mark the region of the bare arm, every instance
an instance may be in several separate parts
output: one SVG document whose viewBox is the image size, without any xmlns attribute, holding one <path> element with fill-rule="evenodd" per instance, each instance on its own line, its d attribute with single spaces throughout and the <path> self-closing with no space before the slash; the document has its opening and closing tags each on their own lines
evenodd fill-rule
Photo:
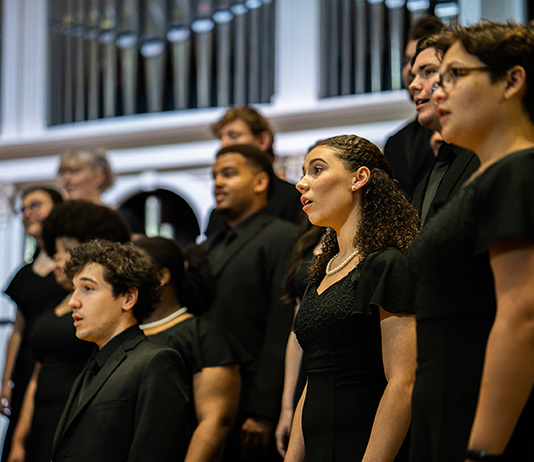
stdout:
<svg viewBox="0 0 534 462">
<path fill-rule="evenodd" d="M 19 419 L 13 434 L 11 450 L 9 455 L 8 462 L 24 462 L 25 458 L 25 445 L 30 433 L 34 410 L 34 397 L 37 386 L 38 378 L 41 367 L 41 363 L 36 363 L 34 369 L 33 373 L 26 390 L 22 407 Z"/>
<path fill-rule="evenodd" d="M 397 315 L 388 313 L 380 307 L 382 339 L 382 350 L 385 374 L 388 382 L 376 413 L 370 438 L 362 462 L 380 461 L 382 462 L 393 461 L 404 440 L 411 421 L 411 399 L 416 367 L 416 342 L 415 317 L 411 315 Z"/>
<path fill-rule="evenodd" d="M 20 309 L 17 309 L 16 320 L 15 318 L 14 328 L 9 341 L 6 354 L 6 359 L 2 383 L 2 390 L 0 396 L 0 412 L 8 417 L 11 413 L 12 382 L 14 368 L 20 347 L 25 326 L 25 319 Z"/>
<path fill-rule="evenodd" d="M 481 386 L 477 408 L 469 442 L 469 448 L 483 450 L 491 454 L 500 454 L 504 451 L 519 417 L 534 385 L 534 286 L 533 282 L 534 266 L 534 243 L 524 239 L 506 239 L 492 244 L 490 248 L 490 262 L 494 276 L 497 305 L 496 317 L 487 342 Z"/>
<path fill-rule="evenodd" d="M 294 404 L 295 390 L 297 385 L 303 352 L 293 332 L 290 332 L 286 349 L 285 365 L 284 386 L 282 400 L 282 406 L 279 421 L 275 433 L 277 450 L 283 458 L 287 450 L 294 411 Z M 298 310 L 299 304 L 295 305 L 295 315 Z"/>
<path fill-rule="evenodd" d="M 304 462 L 305 458 L 305 446 L 302 428 L 302 412 L 307 390 L 307 383 L 305 387 L 294 414 L 293 422 L 290 439 L 284 462 Z"/>
<path fill-rule="evenodd" d="M 185 462 L 218 462 L 221 457 L 226 437 L 234 422 L 239 401 L 240 387 L 239 365 L 228 365 L 226 366 L 204 368 L 193 375 L 193 396 L 198 425 L 194 432 L 187 451 Z"/>
</svg>

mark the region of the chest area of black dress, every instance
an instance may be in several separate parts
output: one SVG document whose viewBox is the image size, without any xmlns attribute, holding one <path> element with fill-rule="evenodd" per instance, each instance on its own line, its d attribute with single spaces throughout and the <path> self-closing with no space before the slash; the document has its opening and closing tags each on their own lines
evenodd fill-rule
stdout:
<svg viewBox="0 0 534 462">
<path fill-rule="evenodd" d="M 42 363 L 50 362 L 75 360 L 83 364 L 94 349 L 94 343 L 81 340 L 76 337 L 76 330 L 73 324 L 73 320 L 70 312 L 60 316 L 56 315 L 53 308 L 46 310 L 36 321 L 30 335 L 30 347 L 35 358 Z"/>
<path fill-rule="evenodd" d="M 308 360 L 329 356 L 356 355 L 381 355 L 381 335 L 378 311 L 374 310 L 369 314 L 361 312 L 358 308 L 361 304 L 357 299 L 357 281 L 351 274 L 329 287 L 319 295 L 315 287 L 309 287 L 302 300 L 294 322 L 294 331 L 301 347 L 306 351 Z"/>
<path fill-rule="evenodd" d="M 468 185 L 447 204 L 422 230 L 413 243 L 409 253 L 409 264 L 416 282 L 416 315 L 418 319 L 444 315 L 453 315 L 467 311 L 485 311 L 493 314 L 495 307 L 493 277 L 489 263 L 489 253 L 476 253 L 478 235 L 481 231 L 477 222 L 477 189 L 472 185 Z"/>
</svg>

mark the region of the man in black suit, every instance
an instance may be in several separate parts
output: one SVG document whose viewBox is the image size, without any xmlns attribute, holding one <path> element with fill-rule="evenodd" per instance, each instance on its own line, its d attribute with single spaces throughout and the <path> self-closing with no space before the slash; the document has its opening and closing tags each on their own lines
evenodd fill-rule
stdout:
<svg viewBox="0 0 534 462">
<path fill-rule="evenodd" d="M 76 380 L 57 428 L 53 445 L 52 461 L 101 462 L 175 462 L 183 459 L 185 453 L 188 394 L 186 370 L 183 361 L 177 352 L 149 342 L 138 326 L 138 320 L 143 319 L 160 297 L 160 276 L 155 264 L 136 247 L 105 241 L 91 241 L 72 250 L 70 260 L 66 263 L 65 274 L 73 281 L 74 291 L 69 302 L 78 338 L 95 343 L 98 348 L 85 369 Z"/>
<path fill-rule="evenodd" d="M 238 340 L 254 359 L 242 372 L 242 396 L 236 430 L 228 442 L 225 460 L 234 462 L 240 460 L 272 460 L 265 454 L 276 454 L 273 433 L 280 411 L 283 382 L 285 347 L 292 323 L 293 313 L 292 307 L 282 302 L 283 284 L 288 262 L 296 241 L 296 225 L 276 217 L 267 205 L 274 175 L 270 160 L 262 151 L 251 145 L 234 145 L 221 149 L 217 154 L 213 170 L 216 211 L 224 220 L 224 225 L 217 234 L 204 243 L 217 283 L 217 293 L 215 302 L 205 316 L 223 327 Z"/>
<path fill-rule="evenodd" d="M 457 146 L 449 144 L 443 141 L 437 155 L 432 168 L 417 186 L 413 195 L 412 204 L 420 212 L 423 225 L 458 191 L 480 165 L 479 160 L 473 152 Z M 441 133 L 441 127 L 435 103 L 432 99 L 433 86 L 439 79 L 439 70 L 442 61 L 443 53 L 438 47 L 437 35 L 422 39 L 418 42 L 416 52 L 413 59 L 412 71 L 413 79 L 410 85 L 410 90 L 413 94 L 420 124 Z"/>
<path fill-rule="evenodd" d="M 398 131 L 389 137 L 384 147 L 384 153 L 390 164 L 400 187 L 407 197 L 411 200 L 417 185 L 424 177 L 430 169 L 434 161 L 434 154 L 430 145 L 430 141 L 433 134 L 432 130 L 420 124 L 416 118 L 409 122 Z M 403 85 L 409 92 L 410 98 L 413 99 L 413 95 L 409 88 L 412 77 L 411 73 L 412 61 L 419 40 L 445 30 L 445 25 L 436 16 L 425 16 L 414 23 L 410 28 L 408 35 L 408 41 L 405 48 L 402 72 L 402 79 Z"/>
<path fill-rule="evenodd" d="M 237 144 L 249 144 L 255 146 L 266 154 L 273 164 L 276 158 L 273 148 L 274 134 L 267 120 L 255 109 L 249 106 L 238 106 L 229 108 L 226 112 L 212 127 L 212 133 L 221 141 L 221 148 Z M 273 191 L 269 201 L 269 205 L 274 214 L 280 218 L 300 224 L 303 218 L 302 206 L 300 202 L 300 195 L 294 185 L 274 175 L 271 186 Z M 223 221 L 216 210 L 211 213 L 205 233 L 207 237 L 213 236 L 222 225 Z"/>
</svg>

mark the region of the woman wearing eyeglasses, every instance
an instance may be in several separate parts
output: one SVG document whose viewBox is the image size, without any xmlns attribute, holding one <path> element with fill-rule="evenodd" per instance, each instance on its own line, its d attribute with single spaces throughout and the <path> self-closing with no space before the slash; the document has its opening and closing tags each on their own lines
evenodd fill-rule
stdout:
<svg viewBox="0 0 534 462">
<path fill-rule="evenodd" d="M 532 390 L 534 383 L 534 189 L 532 185 L 534 177 L 534 33 L 523 25 L 483 23 L 472 27 L 454 29 L 452 45 L 446 51 L 440 71 L 440 80 L 434 95 L 444 140 L 475 151 L 482 164 L 462 190 L 422 231 L 410 250 L 410 263 L 416 275 L 418 291 L 416 306 L 418 346 L 418 370 L 414 389 L 411 455 L 411 462 L 506 461 L 531 460 L 534 413 Z"/>
<path fill-rule="evenodd" d="M 12 432 L 16 424 L 23 399 L 25 390 L 33 369 L 33 361 L 25 334 L 30 331 L 33 324 L 48 300 L 52 301 L 61 299 L 68 293 L 56 283 L 53 273 L 55 264 L 44 249 L 42 239 L 42 223 L 52 209 L 53 205 L 62 201 L 62 197 L 56 190 L 46 187 L 36 186 L 25 190 L 22 194 L 22 205 L 20 214 L 26 234 L 35 239 L 37 249 L 31 263 L 23 266 L 15 275 L 4 292 L 17 304 L 17 312 L 13 331 L 8 344 L 0 397 L 0 412 L 10 418 L 9 425 L 5 440 L 2 460 L 6 460 L 9 450 Z"/>
</svg>

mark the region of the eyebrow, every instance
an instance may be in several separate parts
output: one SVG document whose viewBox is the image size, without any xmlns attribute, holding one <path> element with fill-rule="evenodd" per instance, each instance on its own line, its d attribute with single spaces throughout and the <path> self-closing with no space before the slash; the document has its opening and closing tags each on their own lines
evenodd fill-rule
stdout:
<svg viewBox="0 0 534 462">
<path fill-rule="evenodd" d="M 89 277 L 82 277 L 81 276 L 80 281 L 87 282 L 91 282 L 97 284 L 97 281 Z"/>
<path fill-rule="evenodd" d="M 312 164 L 313 162 L 320 161 L 326 163 L 326 161 L 322 158 L 316 157 L 318 158 L 314 158 L 309 161 L 308 164 Z"/>
<path fill-rule="evenodd" d="M 318 161 L 326 163 L 326 162 L 323 158 L 317 157 L 312 159 L 308 162 L 306 163 L 309 165 L 313 164 L 314 162 Z M 305 172 L 305 167 L 303 164 L 302 171 Z"/>
</svg>

